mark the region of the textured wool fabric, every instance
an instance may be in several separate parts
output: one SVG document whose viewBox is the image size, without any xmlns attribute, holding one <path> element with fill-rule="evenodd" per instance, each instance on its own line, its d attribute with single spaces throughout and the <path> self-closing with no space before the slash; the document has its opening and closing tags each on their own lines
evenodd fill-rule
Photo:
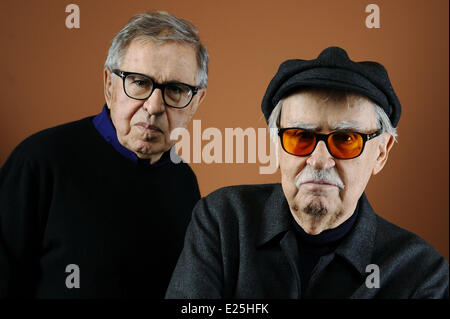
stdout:
<svg viewBox="0 0 450 319">
<path fill-rule="evenodd" d="M 312 60 L 304 60 L 298 59 L 285 61 L 280 66 L 277 72 L 269 84 L 262 102 L 262 110 L 267 122 L 273 109 L 280 100 L 294 90 L 304 87 L 313 87 L 328 88 L 352 91 L 364 95 L 376 103 L 385 111 L 394 127 L 396 127 L 400 118 L 401 112 L 401 105 L 393 89 L 386 70 L 380 63 L 368 61 L 362 62 L 355 62 L 350 60 L 345 50 L 338 47 L 329 47 L 320 53 L 318 57 Z"/>
<path fill-rule="evenodd" d="M 94 126 L 91 117 L 42 131 L 28 138 L 15 149 L 0 171 L 0 297 L 79 298 L 163 298 L 172 272 L 182 247 L 185 231 L 195 204 L 201 197 L 195 175 L 186 163 L 148 166 L 133 162 L 123 156 L 101 136 Z M 68 288 L 65 281 L 72 272 L 66 272 L 67 265 L 78 265 L 80 272 L 80 288 Z"/>
<path fill-rule="evenodd" d="M 320 257 L 324 256 L 333 252 L 351 230 L 358 215 L 359 206 L 357 206 L 353 214 L 346 220 L 336 228 L 328 229 L 316 235 L 307 234 L 300 225 L 292 219 L 299 249 L 299 271 L 302 293 L 306 292 L 312 272 L 320 259 Z"/>
<path fill-rule="evenodd" d="M 334 251 L 321 257 L 313 271 L 307 288 L 302 292 L 299 271 L 300 260 L 299 249 L 292 223 L 292 217 L 280 183 L 260 185 L 247 185 L 222 188 L 201 199 L 194 209 L 191 222 L 187 231 L 183 250 L 169 285 L 166 298 L 236 298 L 249 299 L 258 298 L 281 299 L 314 298 L 324 299 L 333 298 L 352 298 L 361 299 L 384 298 L 448 298 L 449 276 L 448 262 L 432 247 L 421 238 L 388 222 L 375 214 L 364 193 L 358 201 L 358 215 L 352 228 Z M 366 284 L 374 264 L 379 267 L 379 288 Z"/>
</svg>

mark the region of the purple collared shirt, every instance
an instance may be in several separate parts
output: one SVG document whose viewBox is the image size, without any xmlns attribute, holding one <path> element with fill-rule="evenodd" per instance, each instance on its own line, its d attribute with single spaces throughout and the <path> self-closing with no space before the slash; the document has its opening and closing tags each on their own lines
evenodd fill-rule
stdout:
<svg viewBox="0 0 450 319">
<path fill-rule="evenodd" d="M 159 167 L 167 164 L 171 162 L 170 155 L 170 150 L 164 153 L 159 160 L 155 163 L 151 164 L 149 159 L 142 159 L 138 157 L 135 153 L 125 147 L 119 142 L 115 128 L 110 118 L 109 114 L 109 110 L 106 104 L 105 104 L 101 113 L 100 113 L 93 118 L 93 123 L 95 127 L 105 140 L 113 146 L 116 151 L 129 160 L 139 165 L 143 165 L 151 167 Z"/>
</svg>

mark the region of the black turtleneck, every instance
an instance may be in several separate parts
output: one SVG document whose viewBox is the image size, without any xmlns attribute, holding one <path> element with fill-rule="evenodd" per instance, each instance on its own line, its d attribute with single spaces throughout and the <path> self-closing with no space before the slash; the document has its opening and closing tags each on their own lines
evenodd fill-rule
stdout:
<svg viewBox="0 0 450 319">
<path fill-rule="evenodd" d="M 351 229 L 356 219 L 358 212 L 358 204 L 354 212 L 349 218 L 336 228 L 326 230 L 316 235 L 307 234 L 300 225 L 294 221 L 296 232 L 296 236 L 299 249 L 300 264 L 299 267 L 302 293 L 307 289 L 310 278 L 315 267 L 321 257 L 331 253 L 335 250 Z"/>
</svg>

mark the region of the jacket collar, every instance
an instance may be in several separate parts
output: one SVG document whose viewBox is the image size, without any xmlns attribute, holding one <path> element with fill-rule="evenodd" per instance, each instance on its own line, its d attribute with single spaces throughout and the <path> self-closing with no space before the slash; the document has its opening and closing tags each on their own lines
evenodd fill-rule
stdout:
<svg viewBox="0 0 450 319">
<path fill-rule="evenodd" d="M 336 254 L 341 256 L 349 262 L 364 276 L 366 275 L 366 267 L 371 263 L 377 227 L 377 220 L 376 215 L 366 197 L 365 193 L 363 193 L 359 200 L 359 210 L 357 220 L 356 220 L 352 230 L 338 247 L 335 252 Z"/>
<path fill-rule="evenodd" d="M 352 229 L 336 250 L 335 254 L 339 255 L 345 259 L 357 269 L 362 275 L 366 275 L 366 267 L 370 262 L 372 255 L 376 232 L 376 216 L 364 193 L 363 193 L 357 206 L 359 210 L 357 218 Z M 256 244 L 260 246 L 268 242 L 276 237 L 280 234 L 292 229 L 293 218 L 283 191 L 280 184 L 274 184 L 273 191 L 265 202 L 259 225 Z"/>
<path fill-rule="evenodd" d="M 288 204 L 280 183 L 274 185 L 272 192 L 263 205 L 264 206 L 259 225 L 256 245 L 260 246 L 268 242 L 281 233 L 285 232 L 292 228 L 292 216 Z"/>
</svg>

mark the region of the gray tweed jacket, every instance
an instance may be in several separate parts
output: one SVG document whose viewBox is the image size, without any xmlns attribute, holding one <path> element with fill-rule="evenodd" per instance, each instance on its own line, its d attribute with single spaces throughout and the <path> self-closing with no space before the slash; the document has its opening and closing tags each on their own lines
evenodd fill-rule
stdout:
<svg viewBox="0 0 450 319">
<path fill-rule="evenodd" d="M 419 237 L 390 223 L 375 214 L 364 194 L 359 201 L 359 212 L 353 228 L 334 252 L 321 258 L 313 271 L 307 290 L 302 294 L 298 268 L 299 258 L 297 243 L 292 225 L 292 216 L 280 184 L 236 186 L 221 189 L 200 200 L 194 209 L 192 219 L 186 234 L 184 248 L 179 259 L 166 294 L 166 298 L 212 298 L 270 298 L 274 299 L 299 298 L 448 298 L 449 286 L 449 266 L 447 261 L 432 247 Z"/>
</svg>

